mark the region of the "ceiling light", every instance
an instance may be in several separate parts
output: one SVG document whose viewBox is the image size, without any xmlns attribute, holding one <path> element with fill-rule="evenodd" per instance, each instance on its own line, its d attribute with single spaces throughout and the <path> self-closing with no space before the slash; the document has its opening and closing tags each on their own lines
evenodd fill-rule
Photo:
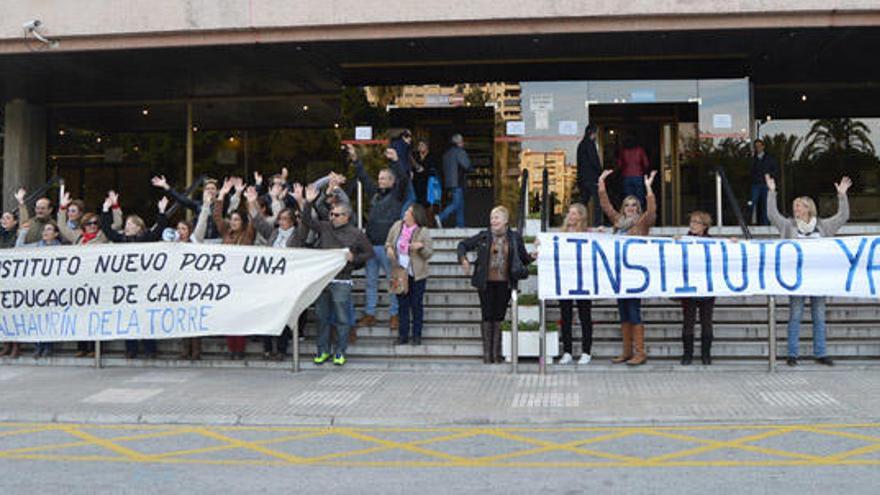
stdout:
<svg viewBox="0 0 880 495">
<path fill-rule="evenodd" d="M 149 115 L 149 109 L 146 107 L 142 109 L 142 114 L 145 116 Z"/>
</svg>

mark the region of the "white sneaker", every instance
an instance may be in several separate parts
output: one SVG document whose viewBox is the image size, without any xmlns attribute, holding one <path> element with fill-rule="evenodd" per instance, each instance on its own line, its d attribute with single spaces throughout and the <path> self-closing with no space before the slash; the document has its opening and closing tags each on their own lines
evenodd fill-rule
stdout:
<svg viewBox="0 0 880 495">
<path fill-rule="evenodd" d="M 573 359 L 570 353 L 564 353 L 562 357 L 559 359 L 558 363 L 559 365 L 563 365 L 572 363 Z"/>
<path fill-rule="evenodd" d="M 578 361 L 577 365 L 585 365 L 590 363 L 591 359 L 591 355 L 587 354 L 582 354 Z"/>
</svg>

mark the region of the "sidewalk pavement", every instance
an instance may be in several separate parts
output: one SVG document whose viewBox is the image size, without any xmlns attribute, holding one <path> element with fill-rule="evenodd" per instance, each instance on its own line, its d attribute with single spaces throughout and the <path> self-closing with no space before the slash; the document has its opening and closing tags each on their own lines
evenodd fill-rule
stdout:
<svg viewBox="0 0 880 495">
<path fill-rule="evenodd" d="M 343 368 L 307 366 L 300 374 L 279 367 L 247 368 L 220 368 L 216 363 L 210 367 L 182 368 L 35 366 L 17 364 L 0 366 L 0 421 L 155 424 L 399 426 L 563 424 L 653 424 L 773 422 L 877 422 L 880 418 L 880 366 L 877 361 L 841 362 L 832 369 L 807 362 L 794 369 L 782 366 L 777 373 L 768 373 L 763 362 L 741 362 L 685 367 L 662 362 L 633 369 L 596 363 L 585 366 L 550 366 L 546 375 L 538 375 L 534 364 L 523 364 L 519 376 L 510 373 L 508 364 L 491 366 L 444 362 L 379 362 L 349 363 Z"/>
</svg>

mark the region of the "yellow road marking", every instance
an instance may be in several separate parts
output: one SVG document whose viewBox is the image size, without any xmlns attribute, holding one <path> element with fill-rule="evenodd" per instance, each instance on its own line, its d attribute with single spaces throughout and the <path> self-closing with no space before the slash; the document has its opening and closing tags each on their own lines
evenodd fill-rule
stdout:
<svg viewBox="0 0 880 495">
<path fill-rule="evenodd" d="M 614 467 L 619 468 L 645 467 L 656 468 L 685 467 L 814 466 L 859 465 L 880 466 L 880 460 L 851 458 L 880 450 L 880 437 L 838 429 L 880 428 L 880 424 L 745 425 L 704 425 L 700 426 L 527 428 L 523 427 L 378 428 L 364 427 L 257 427 L 235 426 L 202 427 L 149 425 L 95 425 L 16 423 L 0 423 L 0 427 L 17 428 L 0 432 L 0 447 L 5 438 L 43 432 L 62 431 L 79 441 L 21 447 L 0 451 L 0 458 L 8 459 L 80 462 L 114 462 L 180 464 L 285 466 L 295 465 L 371 467 L 548 468 Z M 751 445 L 755 441 L 786 435 L 795 435 L 811 433 L 866 442 L 864 446 L 827 456 L 819 456 Z M 645 435 L 698 446 L 649 458 L 629 456 L 585 448 L 587 445 L 613 442 L 634 435 Z M 450 454 L 424 447 L 481 435 L 523 444 L 534 448 L 487 456 L 473 457 Z M 268 445 L 325 437 L 338 436 L 369 443 L 375 446 L 311 457 L 299 456 L 271 449 Z M 221 445 L 153 454 L 146 454 L 120 444 L 131 441 L 173 437 L 187 434 L 194 434 L 221 442 Z M 771 457 L 765 460 L 714 460 L 682 459 L 728 448 Z M 390 450 L 402 450 L 428 456 L 434 460 L 405 461 L 373 461 L 351 457 L 366 456 Z M 183 456 L 237 449 L 247 450 L 264 455 L 265 459 L 192 459 Z M 571 433 L 605 433 L 597 436 L 560 443 L 525 435 L 538 432 Z M 747 431 L 760 432 L 729 440 L 714 440 L 686 434 L 698 431 Z M 411 441 L 392 441 L 374 435 L 386 432 L 437 433 L 442 435 Z M 238 440 L 223 433 L 237 431 L 279 432 L 283 436 L 257 441 Z M 117 455 L 68 455 L 53 451 L 91 445 L 101 447 Z M 573 460 L 554 462 L 528 461 L 525 457 L 553 451 L 573 454 Z M 147 431 L 143 433 L 105 438 L 92 434 L 89 430 Z M 582 455 L 603 460 L 576 459 Z"/>
</svg>

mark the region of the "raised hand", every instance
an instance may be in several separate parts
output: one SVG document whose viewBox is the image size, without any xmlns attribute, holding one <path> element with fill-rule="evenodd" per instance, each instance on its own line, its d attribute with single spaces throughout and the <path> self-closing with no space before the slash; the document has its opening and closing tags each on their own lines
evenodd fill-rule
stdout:
<svg viewBox="0 0 880 495">
<path fill-rule="evenodd" d="M 310 185 L 305 189 L 306 199 L 309 203 L 313 203 L 318 197 L 319 193 L 318 189 L 314 185 Z"/>
<path fill-rule="evenodd" d="M 250 186 L 245 189 L 244 195 L 249 203 L 257 203 L 258 198 L 258 194 L 254 186 Z"/>
<path fill-rule="evenodd" d="M 846 195 L 848 190 L 852 185 L 852 181 L 848 176 L 844 176 L 839 183 L 834 184 L 837 191 L 839 195 Z"/>
<path fill-rule="evenodd" d="M 26 194 L 27 194 L 25 189 L 23 188 L 19 188 L 16 192 L 14 196 L 17 201 L 18 205 L 23 205 Z"/>
<path fill-rule="evenodd" d="M 258 171 L 254 171 L 253 174 L 255 182 L 255 185 L 259 186 L 261 185 L 263 181 L 263 177 Z"/>
<path fill-rule="evenodd" d="M 170 188 L 164 175 L 160 176 L 154 176 L 151 180 L 152 186 L 160 188 L 167 190 Z"/>
<path fill-rule="evenodd" d="M 109 192 L 108 190 L 108 197 L 112 202 L 112 206 L 115 206 L 119 204 L 119 196 L 114 190 L 110 190 Z"/>
<path fill-rule="evenodd" d="M 287 167 L 282 167 L 281 172 L 281 177 L 284 182 L 286 182 L 289 175 L 289 171 Z"/>
<path fill-rule="evenodd" d="M 60 206 L 62 209 L 66 209 L 72 201 L 69 193 L 68 192 L 64 192 L 60 199 Z"/>
<path fill-rule="evenodd" d="M 207 207 L 209 207 L 212 203 L 214 198 L 214 194 L 210 191 L 208 190 L 204 190 L 203 193 L 202 197 L 203 205 Z"/>
<path fill-rule="evenodd" d="M 393 148 L 387 148 L 385 151 L 385 157 L 390 161 L 394 162 L 399 161 L 399 157 L 396 150 Z"/>
<path fill-rule="evenodd" d="M 164 196 L 159 200 L 158 205 L 158 210 L 160 214 L 164 214 L 169 203 L 169 201 L 167 197 Z"/>
<path fill-rule="evenodd" d="M 644 176 L 644 183 L 647 191 L 651 191 L 651 187 L 654 180 L 658 171 L 654 170 L 648 175 Z"/>
<path fill-rule="evenodd" d="M 771 175 L 767 174 L 765 174 L 765 181 L 767 188 L 768 186 L 769 191 L 774 192 L 776 191 L 776 184 L 775 180 Z"/>
<path fill-rule="evenodd" d="M 607 177 L 614 173 L 614 169 L 606 169 L 604 170 L 603 170 L 598 180 L 598 184 L 603 184 Z"/>
<path fill-rule="evenodd" d="M 357 152 L 354 146 L 354 145 L 349 143 L 345 145 L 344 149 L 348 154 L 349 160 L 352 162 L 356 161 L 358 157 Z"/>
<path fill-rule="evenodd" d="M 244 181 L 241 177 L 233 177 L 232 180 L 234 189 L 235 189 L 236 194 L 239 194 L 246 189 L 246 185 Z"/>
<path fill-rule="evenodd" d="M 108 194 L 103 203 L 103 210 L 104 212 L 108 212 L 112 207 L 115 204 L 109 193 Z"/>
</svg>

